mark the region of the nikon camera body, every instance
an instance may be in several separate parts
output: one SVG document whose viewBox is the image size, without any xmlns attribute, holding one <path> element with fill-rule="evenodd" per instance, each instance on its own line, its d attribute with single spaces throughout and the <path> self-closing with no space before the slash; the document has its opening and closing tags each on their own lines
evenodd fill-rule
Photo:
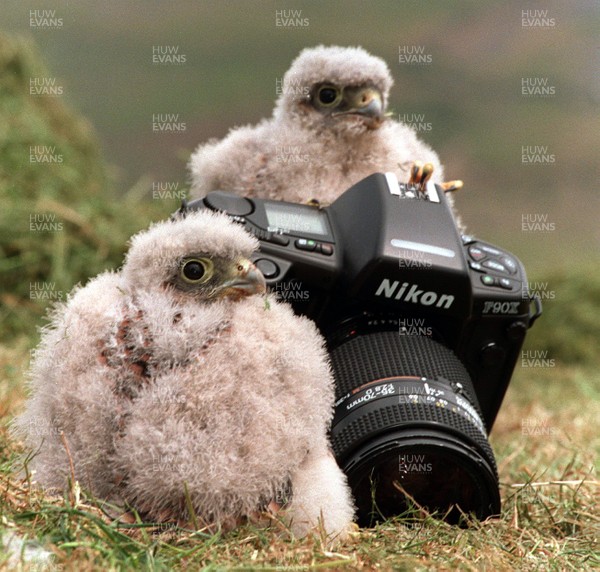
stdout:
<svg viewBox="0 0 600 572">
<path fill-rule="evenodd" d="M 181 208 L 224 211 L 260 240 L 260 251 L 253 257 L 272 291 L 293 305 L 295 311 L 314 320 L 326 339 L 336 383 L 336 406 L 330 441 L 339 464 L 346 473 L 357 505 L 361 526 L 420 507 L 454 523 L 463 522 L 466 514 L 482 519 L 501 512 L 496 464 L 487 437 L 501 405 L 527 330 L 542 311 L 538 298 L 533 311 L 524 268 L 515 256 L 494 245 L 460 234 L 443 191 L 432 183 L 421 186 L 399 183 L 393 173 L 375 173 L 353 186 L 326 208 L 276 201 L 244 198 L 218 190 Z"/>
</svg>

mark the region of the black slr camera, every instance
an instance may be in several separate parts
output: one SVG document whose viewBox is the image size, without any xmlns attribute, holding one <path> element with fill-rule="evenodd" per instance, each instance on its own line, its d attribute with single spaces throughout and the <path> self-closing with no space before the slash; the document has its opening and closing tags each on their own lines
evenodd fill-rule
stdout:
<svg viewBox="0 0 600 572">
<path fill-rule="evenodd" d="M 338 463 L 346 473 L 355 498 L 360 525 L 370 525 L 383 518 L 404 513 L 418 506 L 452 523 L 461 523 L 466 513 L 482 519 L 501 512 L 496 462 L 487 437 L 506 391 L 526 333 L 541 311 L 540 299 L 530 300 L 524 268 L 515 256 L 493 245 L 459 234 L 443 189 L 430 182 L 424 185 L 400 184 L 393 173 L 376 173 L 355 184 L 327 208 L 242 197 L 218 190 L 185 206 L 189 210 L 204 208 L 225 212 L 260 240 L 260 250 L 253 259 L 273 291 L 293 305 L 295 311 L 314 320 L 326 338 L 336 383 L 336 405 L 330 438 Z"/>
</svg>

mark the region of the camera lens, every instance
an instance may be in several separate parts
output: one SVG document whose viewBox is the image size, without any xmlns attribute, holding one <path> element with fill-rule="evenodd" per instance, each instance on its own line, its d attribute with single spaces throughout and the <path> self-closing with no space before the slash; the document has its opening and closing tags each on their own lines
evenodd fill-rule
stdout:
<svg viewBox="0 0 600 572">
<path fill-rule="evenodd" d="M 482 519 L 500 512 L 500 500 L 496 465 L 469 375 L 460 361 L 451 350 L 427 337 L 422 336 L 400 335 L 396 330 L 359 335 L 334 348 L 330 353 L 336 381 L 337 402 L 331 433 L 332 445 L 338 461 L 348 478 L 357 506 L 360 526 L 369 526 L 387 517 L 404 514 L 411 508 L 421 508 L 452 523 L 462 523 L 464 514 Z"/>
</svg>

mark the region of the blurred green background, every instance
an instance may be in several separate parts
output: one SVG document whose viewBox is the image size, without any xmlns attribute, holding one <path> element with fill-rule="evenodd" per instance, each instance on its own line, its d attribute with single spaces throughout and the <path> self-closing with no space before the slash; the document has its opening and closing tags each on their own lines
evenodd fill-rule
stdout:
<svg viewBox="0 0 600 572">
<path fill-rule="evenodd" d="M 271 113 L 276 96 L 276 83 L 302 48 L 319 44 L 360 45 L 387 62 L 395 79 L 390 105 L 397 117 L 422 115 L 422 137 L 438 151 L 449 177 L 466 181 L 455 201 L 470 232 L 513 251 L 527 265 L 530 281 L 545 280 L 549 303 L 596 299 L 600 256 L 600 207 L 598 162 L 600 81 L 597 32 L 600 21 L 597 1 L 499 2 L 428 0 L 335 1 L 177 0 L 46 1 L 4 0 L 0 9 L 0 179 L 1 313 L 4 336 L 30 330 L 29 315 L 38 315 L 47 304 L 31 298 L 31 283 L 54 281 L 54 292 L 65 294 L 74 283 L 119 263 L 129 234 L 170 213 L 179 201 L 153 198 L 152 184 L 187 186 L 186 161 L 196 145 L 212 137 L 222 138 L 232 126 L 255 122 Z M 61 165 L 31 164 L 28 150 L 38 145 L 55 146 L 65 159 Z M 66 232 L 30 232 L 30 213 L 55 213 Z M 152 133 L 152 115 L 174 113 L 187 127 L 182 133 Z M 58 97 L 29 95 L 31 77 L 48 77 L 63 91 Z M 174 46 L 185 61 L 177 65 L 160 65 L 151 60 L 155 46 Z M 524 146 L 546 147 L 544 153 L 556 157 L 552 164 L 522 164 Z M 428 65 L 411 65 L 399 62 L 399 48 L 421 49 L 431 58 Z M 549 95 L 523 95 L 523 83 L 532 77 L 552 88 Z M 522 219 L 543 216 L 552 230 L 523 231 Z M 576 330 L 580 320 L 600 320 L 595 301 L 581 318 L 567 319 Z M 302 26 L 277 26 L 278 10 L 301 20 Z M 52 20 L 35 26 L 44 15 Z"/>
</svg>

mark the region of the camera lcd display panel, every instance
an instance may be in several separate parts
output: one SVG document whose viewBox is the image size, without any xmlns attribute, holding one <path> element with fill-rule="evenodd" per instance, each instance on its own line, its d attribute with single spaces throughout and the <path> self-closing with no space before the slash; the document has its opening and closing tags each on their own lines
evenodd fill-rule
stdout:
<svg viewBox="0 0 600 572">
<path fill-rule="evenodd" d="M 280 229 L 287 232 L 304 234 L 305 233 L 323 236 L 326 236 L 330 234 L 328 222 L 325 213 L 314 209 L 299 208 L 295 205 L 275 204 L 271 204 L 265 203 L 265 210 L 269 227 Z"/>
</svg>

